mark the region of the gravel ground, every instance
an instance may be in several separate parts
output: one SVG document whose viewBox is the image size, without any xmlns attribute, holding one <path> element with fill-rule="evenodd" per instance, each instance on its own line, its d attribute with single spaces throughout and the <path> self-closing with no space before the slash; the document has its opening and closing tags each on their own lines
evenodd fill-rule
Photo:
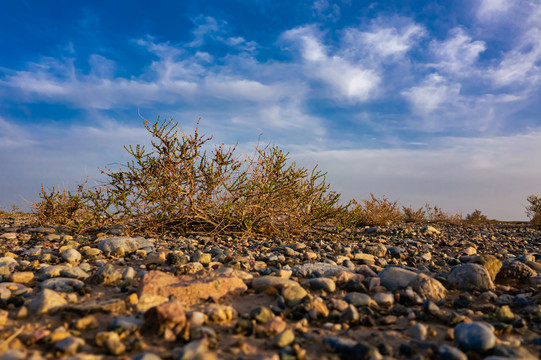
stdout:
<svg viewBox="0 0 541 360">
<path fill-rule="evenodd" d="M 396 224 L 388 227 L 360 228 L 348 233 L 348 239 L 331 235 L 312 236 L 305 240 L 195 236 L 168 238 L 147 238 L 128 235 L 118 226 L 93 235 L 72 235 L 53 227 L 41 227 L 34 224 L 29 216 L 0 218 L 0 359 L 267 359 L 537 359 L 541 353 L 541 232 L 522 224 L 465 225 L 435 224 Z"/>
</svg>

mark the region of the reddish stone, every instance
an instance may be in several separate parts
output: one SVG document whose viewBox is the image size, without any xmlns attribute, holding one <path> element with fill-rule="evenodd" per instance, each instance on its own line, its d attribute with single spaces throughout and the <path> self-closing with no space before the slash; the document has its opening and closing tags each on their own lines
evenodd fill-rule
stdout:
<svg viewBox="0 0 541 360">
<path fill-rule="evenodd" d="M 217 277 L 197 278 L 194 276 L 185 275 L 179 277 L 158 271 L 150 271 L 144 275 L 139 287 L 138 294 L 140 298 L 144 295 L 158 295 L 166 297 L 173 295 L 181 302 L 188 305 L 195 304 L 205 300 L 211 297 L 217 299 L 230 295 L 239 295 L 248 289 L 242 279 L 234 277 Z"/>
<path fill-rule="evenodd" d="M 154 307 L 145 312 L 144 317 L 146 323 L 149 328 L 154 331 L 158 331 L 159 334 L 163 334 L 166 329 L 176 329 L 179 331 L 173 332 L 175 336 L 183 329 L 186 323 L 186 316 L 184 310 L 184 304 L 178 300 L 173 300 Z"/>
</svg>

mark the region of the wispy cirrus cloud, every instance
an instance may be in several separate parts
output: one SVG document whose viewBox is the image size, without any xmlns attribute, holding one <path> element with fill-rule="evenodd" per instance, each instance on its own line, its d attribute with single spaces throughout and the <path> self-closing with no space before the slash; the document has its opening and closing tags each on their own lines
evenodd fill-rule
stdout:
<svg viewBox="0 0 541 360">
<path fill-rule="evenodd" d="M 452 29 L 449 33 L 448 38 L 443 41 L 432 40 L 430 44 L 430 49 L 437 61 L 433 66 L 442 72 L 447 73 L 459 78 L 471 77 L 473 75 L 479 76 L 479 74 L 472 74 L 472 72 L 478 72 L 477 62 L 480 54 L 487 49 L 485 41 L 473 40 L 471 36 L 467 34 L 463 28 L 458 27 Z"/>
<path fill-rule="evenodd" d="M 352 58 L 360 59 L 368 57 L 375 61 L 397 61 L 407 53 L 411 49 L 419 44 L 420 40 L 427 35 L 426 31 L 423 26 L 414 23 L 410 20 L 401 18 L 396 19 L 379 18 L 373 21 L 369 29 L 363 30 L 359 28 L 348 27 L 344 30 L 342 40 L 344 48 L 343 52 Z"/>
</svg>

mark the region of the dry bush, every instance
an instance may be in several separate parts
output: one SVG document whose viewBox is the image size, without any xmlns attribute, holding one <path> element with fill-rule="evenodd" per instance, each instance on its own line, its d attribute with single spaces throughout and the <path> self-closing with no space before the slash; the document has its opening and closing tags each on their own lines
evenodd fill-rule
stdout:
<svg viewBox="0 0 541 360">
<path fill-rule="evenodd" d="M 456 224 L 462 222 L 462 214 L 459 212 L 452 214 L 442 211 L 442 209 L 436 206 L 433 207 L 426 203 L 425 207 L 427 216 L 427 220 L 433 222 L 439 222 Z"/>
<path fill-rule="evenodd" d="M 152 151 L 146 151 L 144 146 L 124 147 L 133 159 L 116 170 L 109 169 L 101 170 L 108 180 L 76 195 L 54 192 L 50 196 L 43 192 L 42 201 L 35 206 L 37 212 L 43 220 L 69 224 L 84 224 L 88 227 L 114 223 L 123 223 L 135 226 L 134 230 L 157 233 L 166 232 L 257 233 L 291 235 L 301 233 L 325 221 L 334 219 L 347 210 L 345 206 L 338 205 L 339 195 L 331 191 L 325 181 L 325 175 L 316 169 L 309 170 L 288 161 L 288 154 L 274 146 L 256 147 L 253 157 L 237 157 L 235 153 L 236 147 L 215 146 L 212 151 L 207 150 L 211 138 L 200 134 L 196 126 L 194 134 L 186 134 L 180 131 L 172 121 L 162 121 L 158 119 L 153 125 L 145 120 L 144 125 L 152 137 Z M 85 223 L 78 220 L 82 213 Z"/>
<path fill-rule="evenodd" d="M 423 207 L 416 210 L 411 207 L 411 206 L 407 207 L 403 206 L 402 209 L 403 214 L 403 218 L 405 222 L 421 222 L 426 220 L 426 212 Z"/>
<path fill-rule="evenodd" d="M 84 191 L 83 190 L 84 185 L 79 186 L 78 191 L 73 193 L 65 189 L 61 191 L 55 189 L 54 186 L 48 193 L 42 185 L 40 196 L 41 201 L 32 204 L 33 212 L 37 217 L 38 222 L 43 225 L 47 224 L 65 226 L 73 229 L 79 231 L 86 229 L 90 221 L 85 211 Z"/>
<path fill-rule="evenodd" d="M 533 195 L 531 195 L 527 197 L 527 202 L 528 200 L 529 204 L 526 208 L 526 213 L 532 225 L 539 226 L 541 227 L 541 197 Z"/>
<path fill-rule="evenodd" d="M 488 216 L 483 215 L 481 211 L 477 209 L 475 209 L 471 214 L 467 214 L 465 220 L 465 222 L 475 224 L 489 223 L 489 219 L 486 217 Z"/>
<path fill-rule="evenodd" d="M 24 214 L 23 209 L 20 207 L 15 203 L 13 203 L 12 206 L 11 210 L 2 210 L 0 207 L 0 218 L 5 217 L 11 217 L 9 216 Z"/>
<path fill-rule="evenodd" d="M 397 202 L 392 202 L 383 195 L 382 198 L 378 198 L 371 193 L 369 200 L 362 200 L 360 204 L 354 200 L 350 203 L 351 209 L 350 214 L 352 223 L 357 226 L 361 225 L 368 226 L 377 226 L 386 225 L 403 220 L 403 216 L 400 211 Z"/>
</svg>

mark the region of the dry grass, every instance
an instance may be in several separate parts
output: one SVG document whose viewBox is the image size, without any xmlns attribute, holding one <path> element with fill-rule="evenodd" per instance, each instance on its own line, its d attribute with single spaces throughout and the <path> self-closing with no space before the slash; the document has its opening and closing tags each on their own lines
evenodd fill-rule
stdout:
<svg viewBox="0 0 541 360">
<path fill-rule="evenodd" d="M 2 210 L 0 207 L 0 218 L 10 217 L 23 214 L 24 213 L 22 209 L 14 203 L 13 202 L 11 210 Z"/>
<path fill-rule="evenodd" d="M 526 213 L 528 217 L 529 219 L 530 217 L 530 223 L 535 226 L 541 227 L 541 197 L 533 195 L 527 196 L 527 200 L 529 204 L 526 208 Z"/>
<path fill-rule="evenodd" d="M 374 194 L 370 193 L 370 199 L 360 201 L 360 203 L 354 200 L 348 205 L 353 208 L 350 211 L 351 220 L 354 225 L 375 226 L 389 225 L 395 222 L 401 221 L 404 217 L 401 213 L 397 201 L 393 202 L 384 196 L 377 198 Z"/>
<path fill-rule="evenodd" d="M 212 145 L 212 138 L 199 133 L 198 126 L 192 134 L 183 133 L 175 122 L 158 119 L 155 123 L 143 122 L 152 139 L 149 152 L 142 146 L 124 146 L 133 160 L 123 164 L 116 164 L 114 170 L 107 167 L 101 171 L 107 180 L 87 188 L 87 182 L 79 186 L 76 192 L 41 189 L 40 202 L 33 204 L 34 212 L 42 224 L 61 225 L 79 232 L 117 224 L 128 225 L 133 232 L 154 234 L 171 233 L 184 234 L 198 232 L 217 234 L 261 234 L 277 236 L 294 236 L 317 230 L 332 229 L 338 231 L 357 226 L 383 226 L 398 222 L 482 223 L 489 220 L 477 209 L 463 220 L 461 213 L 451 214 L 436 206 L 427 205 L 418 209 L 402 206 L 384 196 L 379 198 L 371 193 L 369 199 L 340 204 L 340 194 L 331 191 L 324 174 L 315 167 L 311 169 L 300 167 L 289 160 L 289 154 L 273 145 L 256 146 L 253 155 L 237 154 L 236 146 Z M 541 223 L 541 199 L 532 195 L 528 199 L 527 212 L 533 222 Z"/>
<path fill-rule="evenodd" d="M 402 208 L 403 216 L 403 220 L 406 222 L 421 222 L 426 220 L 426 212 L 424 208 L 420 208 L 416 210 L 410 206 L 408 207 L 403 206 Z"/>
<path fill-rule="evenodd" d="M 489 223 L 489 218 L 488 220 L 487 216 L 483 215 L 481 211 L 477 209 L 476 209 L 470 214 L 466 215 L 465 222 L 472 224 L 484 224 Z"/>
<path fill-rule="evenodd" d="M 101 170 L 108 180 L 88 189 L 81 185 L 77 193 L 53 191 L 47 194 L 42 188 L 41 202 L 34 204 L 34 210 L 42 222 L 69 226 L 78 231 L 114 223 L 131 224 L 134 230 L 155 233 L 171 232 L 186 233 L 192 232 L 291 235 L 302 233 L 325 221 L 337 218 L 346 211 L 346 207 L 338 205 L 339 195 L 331 191 L 325 180 L 325 174 L 314 168 L 310 170 L 290 162 L 286 153 L 274 146 L 257 147 L 251 157 L 236 155 L 236 147 L 214 146 L 213 151 L 208 150 L 212 138 L 199 134 L 198 129 L 192 134 L 185 134 L 171 121 L 162 121 L 158 119 L 153 125 L 145 120 L 145 127 L 152 137 L 152 151 L 148 151 L 142 145 L 124 147 L 133 159 L 115 170 L 108 168 Z"/>
</svg>

